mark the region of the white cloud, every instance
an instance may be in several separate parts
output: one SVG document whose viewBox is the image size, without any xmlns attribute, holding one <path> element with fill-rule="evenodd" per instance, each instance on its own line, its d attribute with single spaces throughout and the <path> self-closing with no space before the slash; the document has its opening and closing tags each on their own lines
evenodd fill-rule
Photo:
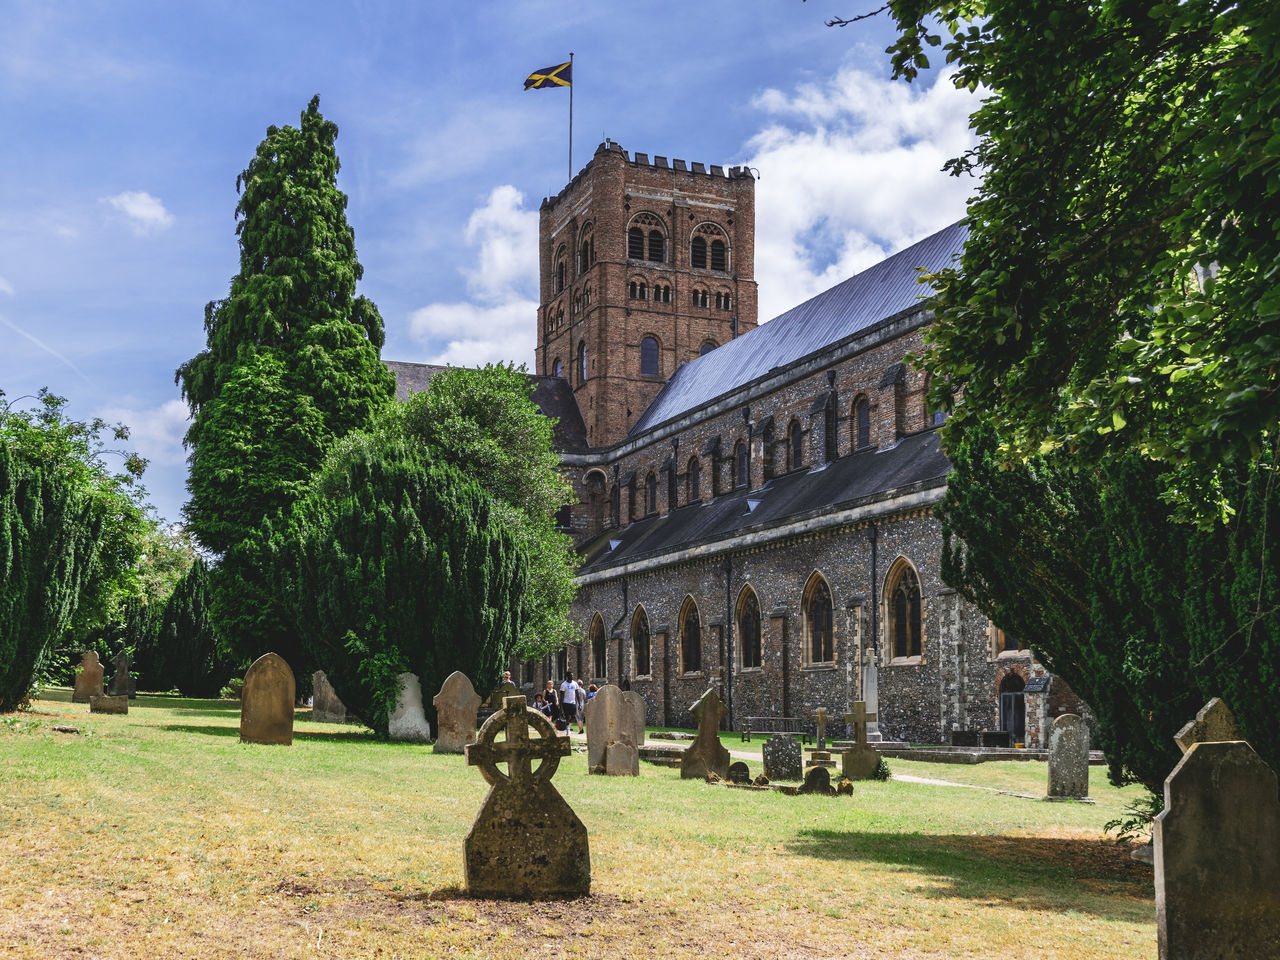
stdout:
<svg viewBox="0 0 1280 960">
<path fill-rule="evenodd" d="M 130 428 L 130 438 L 121 445 L 137 452 L 155 465 L 172 466 L 184 463 L 187 455 L 181 443 L 190 422 L 188 405 L 181 400 L 172 399 L 155 408 L 126 406 L 110 407 L 99 411 L 98 416 L 110 423 L 122 422 Z"/>
<path fill-rule="evenodd" d="M 126 217 L 135 233 L 142 235 L 166 229 L 174 222 L 173 216 L 165 208 L 161 200 L 144 191 L 127 191 L 110 197 L 102 198 L 102 202 L 112 207 Z"/>
<path fill-rule="evenodd" d="M 488 362 L 511 361 L 532 365 L 536 340 L 537 212 L 523 209 L 524 197 L 514 186 L 504 185 L 493 189 L 485 204 L 474 211 L 463 234 L 466 242 L 477 249 L 476 266 L 462 269 L 470 299 L 459 303 L 434 303 L 414 311 L 410 316 L 410 335 L 433 351 L 429 362 L 474 366 Z"/>
<path fill-rule="evenodd" d="M 14 297 L 16 293 L 15 289 L 9 281 L 2 276 L 0 276 L 0 292 Z"/>
<path fill-rule="evenodd" d="M 940 170 L 945 161 L 961 154 L 974 143 L 967 116 L 978 106 L 978 96 L 953 88 L 950 72 L 944 72 L 929 89 L 877 78 L 860 70 L 846 67 L 827 83 L 803 85 L 791 93 L 768 89 L 753 101 L 772 121 L 750 141 L 751 165 L 760 171 L 756 203 L 756 276 L 759 286 L 759 318 L 766 320 L 962 217 L 976 180 L 952 177 Z"/>
</svg>

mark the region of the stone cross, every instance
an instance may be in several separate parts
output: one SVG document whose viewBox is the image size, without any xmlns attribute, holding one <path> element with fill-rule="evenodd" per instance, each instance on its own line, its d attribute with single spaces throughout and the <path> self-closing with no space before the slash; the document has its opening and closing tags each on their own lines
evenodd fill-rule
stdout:
<svg viewBox="0 0 1280 960">
<path fill-rule="evenodd" d="M 683 754 L 681 765 L 681 779 L 704 778 L 711 772 L 723 779 L 727 778 L 730 756 L 719 739 L 719 726 L 727 710 L 714 689 L 707 689 L 690 711 L 698 725 L 696 738 Z"/>
<path fill-rule="evenodd" d="M 858 744 L 864 744 L 868 742 L 867 731 L 868 722 L 875 722 L 878 718 L 876 712 L 868 712 L 866 701 L 857 701 L 852 704 L 852 711 L 843 715 L 843 720 L 854 728 L 854 742 Z"/>
<path fill-rule="evenodd" d="M 537 711 L 529 709 L 524 696 L 510 696 L 482 725 L 476 742 L 464 746 L 468 765 L 477 766 L 490 789 L 465 841 L 465 874 L 468 893 L 483 897 L 536 899 L 583 895 L 590 891 L 590 858 L 586 827 L 550 782 L 561 759 L 573 751 L 570 739 L 558 735 L 550 721 Z M 530 737 L 531 726 L 538 736 Z"/>
<path fill-rule="evenodd" d="M 817 749 L 821 750 L 826 748 L 826 729 L 827 711 L 825 707 L 819 707 L 813 715 L 816 724 L 817 734 Z"/>
</svg>

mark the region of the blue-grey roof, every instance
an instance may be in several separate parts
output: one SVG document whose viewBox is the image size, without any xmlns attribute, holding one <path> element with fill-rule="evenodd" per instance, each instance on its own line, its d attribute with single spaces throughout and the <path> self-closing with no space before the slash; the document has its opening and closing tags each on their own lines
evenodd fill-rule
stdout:
<svg viewBox="0 0 1280 960">
<path fill-rule="evenodd" d="M 918 268 L 933 272 L 952 265 L 962 250 L 968 229 L 959 223 L 949 226 L 712 351 L 678 368 L 666 385 L 629 431 L 631 437 L 704 405 L 780 367 L 787 365 L 918 305 L 928 290 L 918 282 Z"/>
</svg>

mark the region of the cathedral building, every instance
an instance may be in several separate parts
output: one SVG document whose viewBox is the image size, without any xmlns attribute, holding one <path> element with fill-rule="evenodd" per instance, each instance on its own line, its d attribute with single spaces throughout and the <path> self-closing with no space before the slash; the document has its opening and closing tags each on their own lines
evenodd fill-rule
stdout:
<svg viewBox="0 0 1280 960">
<path fill-rule="evenodd" d="M 819 707 L 838 717 L 865 699 L 886 740 L 943 743 L 981 731 L 1005 731 L 1010 742 L 1043 746 L 1053 716 L 1082 709 L 1074 695 L 940 579 L 941 530 L 932 508 L 943 496 L 950 467 L 939 447 L 940 416 L 928 408 L 926 376 L 903 361 L 920 347 L 931 316 L 917 277 L 952 264 L 966 240 L 962 225 L 948 227 L 763 324 L 757 324 L 754 270 L 754 177 L 747 167 L 724 168 L 635 153 L 607 140 L 560 194 L 542 201 L 535 401 L 558 422 L 557 441 L 578 500 L 561 518 L 582 556 L 574 614 L 583 641 L 542 661 L 513 665 L 531 692 L 570 670 L 585 683 L 616 683 L 641 693 L 652 725 L 692 726 L 689 709 L 708 686 L 718 688 L 734 730 L 770 717 L 810 718 Z"/>
</svg>

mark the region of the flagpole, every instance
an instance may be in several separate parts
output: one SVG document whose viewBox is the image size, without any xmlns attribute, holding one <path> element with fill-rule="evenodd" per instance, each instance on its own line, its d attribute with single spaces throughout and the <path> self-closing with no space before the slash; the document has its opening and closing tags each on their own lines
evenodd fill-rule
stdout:
<svg viewBox="0 0 1280 960">
<path fill-rule="evenodd" d="M 568 158 L 569 162 L 569 178 L 567 182 L 572 181 L 573 177 L 572 150 L 573 119 L 573 92 L 574 82 L 572 76 L 572 68 L 574 53 L 570 53 L 570 96 L 569 129 Z"/>
</svg>

